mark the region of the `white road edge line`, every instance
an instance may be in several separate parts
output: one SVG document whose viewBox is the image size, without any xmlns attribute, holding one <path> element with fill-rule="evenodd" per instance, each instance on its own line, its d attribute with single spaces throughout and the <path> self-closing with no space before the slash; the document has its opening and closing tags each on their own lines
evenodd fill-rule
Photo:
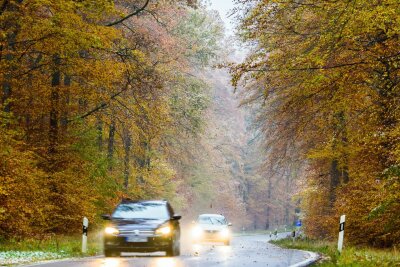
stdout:
<svg viewBox="0 0 400 267">
<path fill-rule="evenodd" d="M 306 252 L 310 255 L 310 257 L 303 261 L 289 266 L 290 267 L 303 267 L 308 266 L 314 263 L 319 259 L 319 255 L 316 253 L 308 251 L 300 250 L 297 251 Z"/>
</svg>

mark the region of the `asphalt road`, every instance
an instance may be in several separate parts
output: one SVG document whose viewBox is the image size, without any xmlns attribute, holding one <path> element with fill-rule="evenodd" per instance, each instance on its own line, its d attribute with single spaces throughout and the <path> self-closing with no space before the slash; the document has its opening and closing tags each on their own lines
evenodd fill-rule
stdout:
<svg viewBox="0 0 400 267">
<path fill-rule="evenodd" d="M 303 261 L 309 257 L 308 253 L 302 251 L 282 249 L 268 243 L 269 236 L 263 235 L 254 235 L 250 236 L 237 236 L 233 238 L 230 246 L 225 246 L 222 244 L 210 244 L 212 243 L 198 245 L 182 244 L 182 252 L 180 257 L 165 257 L 163 253 L 141 254 L 123 253 L 121 258 L 113 258 L 95 257 L 71 260 L 45 263 L 25 266 L 62 267 L 66 266 L 71 267 L 184 267 L 192 267 L 203 266 L 208 267 L 217 266 L 222 267 L 227 266 L 234 267 L 239 266 L 286 267 Z"/>
</svg>

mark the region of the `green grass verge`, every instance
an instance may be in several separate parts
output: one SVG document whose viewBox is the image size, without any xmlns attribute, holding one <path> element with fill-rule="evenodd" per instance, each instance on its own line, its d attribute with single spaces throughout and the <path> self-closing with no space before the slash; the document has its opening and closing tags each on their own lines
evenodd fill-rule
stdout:
<svg viewBox="0 0 400 267">
<path fill-rule="evenodd" d="M 0 241 L 0 266 L 5 265 L 9 265 L 27 263 L 39 261 L 74 257 L 91 256 L 102 254 L 102 248 L 101 235 L 93 233 L 88 236 L 87 254 L 82 254 L 81 250 L 82 242 L 82 236 L 54 236 L 43 239 L 8 240 Z"/>
<path fill-rule="evenodd" d="M 400 253 L 394 248 L 392 249 L 382 250 L 371 248 L 360 248 L 349 246 L 344 247 L 341 254 L 337 252 L 337 243 L 332 242 L 304 239 L 296 239 L 293 243 L 292 239 L 283 239 L 279 240 L 273 241 L 270 242 L 281 247 L 287 248 L 304 250 L 316 252 L 322 255 L 322 259 L 314 266 L 321 266 L 326 267 L 330 266 L 363 267 L 374 267 L 379 266 L 385 267 L 400 266 Z"/>
</svg>

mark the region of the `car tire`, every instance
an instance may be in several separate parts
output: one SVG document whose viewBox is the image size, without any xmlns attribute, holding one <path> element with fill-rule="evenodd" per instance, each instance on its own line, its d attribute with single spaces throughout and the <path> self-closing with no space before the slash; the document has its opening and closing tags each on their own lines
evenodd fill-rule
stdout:
<svg viewBox="0 0 400 267">
<path fill-rule="evenodd" d="M 113 251 L 112 251 L 109 249 L 104 249 L 104 253 L 105 257 L 112 257 L 113 255 Z"/>
<path fill-rule="evenodd" d="M 114 252 L 115 257 L 121 257 L 121 251 L 117 251 L 119 250 L 115 251 Z"/>
<path fill-rule="evenodd" d="M 180 242 L 177 240 L 173 240 L 170 245 L 166 251 L 166 256 L 171 257 L 179 256 L 180 254 Z"/>
<path fill-rule="evenodd" d="M 121 252 L 119 251 L 107 249 L 104 249 L 104 253 L 105 257 L 119 257 L 121 256 Z"/>
</svg>

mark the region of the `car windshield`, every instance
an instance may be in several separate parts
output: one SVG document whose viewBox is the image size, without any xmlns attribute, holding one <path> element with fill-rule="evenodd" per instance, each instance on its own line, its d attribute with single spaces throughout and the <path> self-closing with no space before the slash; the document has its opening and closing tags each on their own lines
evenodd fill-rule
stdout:
<svg viewBox="0 0 400 267">
<path fill-rule="evenodd" d="M 116 209 L 112 215 L 112 218 L 119 219 L 169 219 L 168 211 L 165 204 L 160 203 L 142 202 L 136 203 L 128 203 L 120 204 Z"/>
<path fill-rule="evenodd" d="M 224 217 L 220 217 L 206 216 L 201 216 L 200 218 L 199 216 L 198 223 L 200 224 L 204 224 L 221 225 L 225 225 L 226 223 L 226 221 Z"/>
</svg>

